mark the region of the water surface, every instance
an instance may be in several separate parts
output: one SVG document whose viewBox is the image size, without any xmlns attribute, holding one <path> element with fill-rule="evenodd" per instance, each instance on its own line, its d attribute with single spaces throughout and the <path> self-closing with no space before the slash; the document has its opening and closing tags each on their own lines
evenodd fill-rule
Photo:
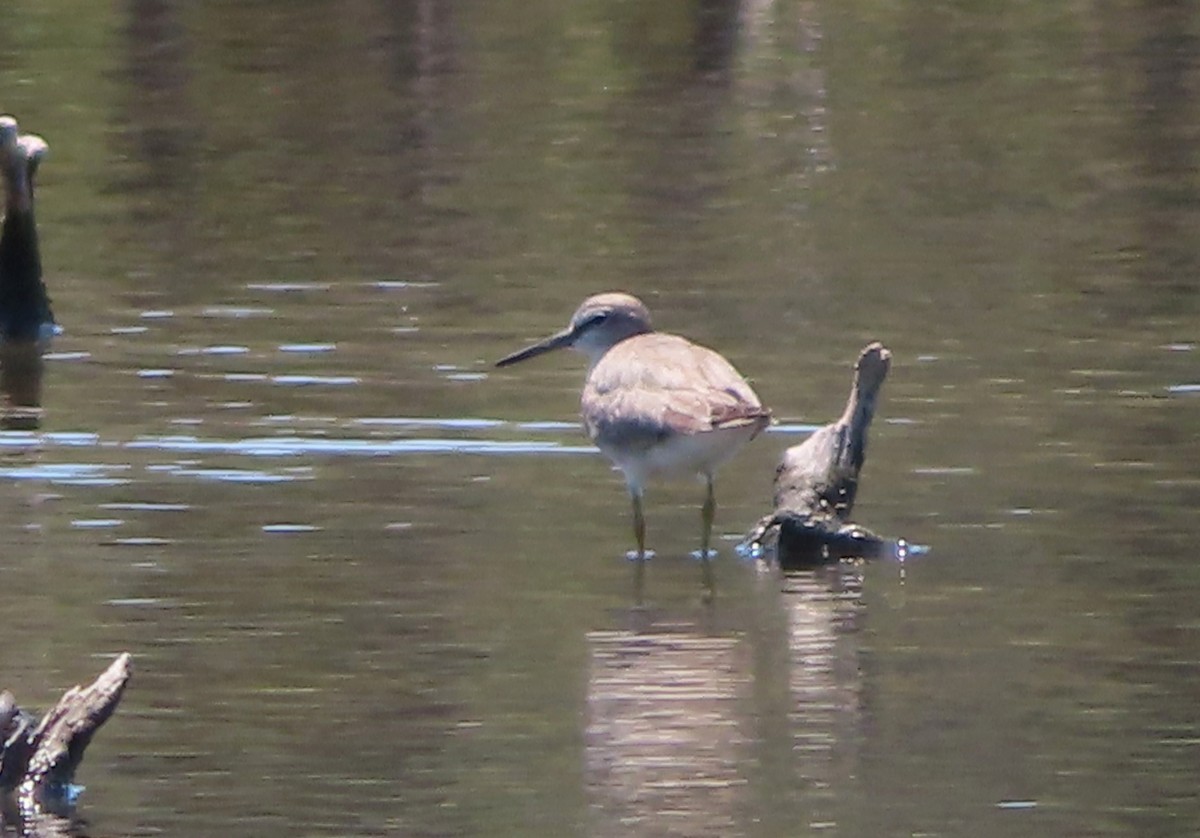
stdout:
<svg viewBox="0 0 1200 838">
<path fill-rule="evenodd" d="M 119 4 L 18 2 L 0 36 L 1 105 L 51 142 L 38 191 L 44 262 L 62 334 L 45 364 L 40 430 L 0 434 L 2 684 L 40 708 L 124 649 L 135 655 L 135 681 L 83 764 L 83 811 L 97 834 L 249 835 L 1097 835 L 1189 834 L 1199 828 L 1200 567 L 1194 560 L 1200 487 L 1197 104 L 1200 21 L 1188 3 L 1041 6 L 789 2 L 192 4 L 135 1 Z M 496 372 L 490 361 L 562 325 L 584 295 L 616 287 L 639 294 L 662 326 L 722 350 L 782 420 L 719 475 L 718 602 L 702 606 L 695 562 L 700 485 L 653 486 L 646 502 L 652 561 L 641 608 L 633 599 L 628 500 L 620 481 L 574 426 L 582 359 L 563 355 Z M 863 524 L 932 548 L 922 558 L 781 579 L 737 558 L 732 545 L 767 509 L 779 452 L 840 412 L 857 350 L 875 338 L 894 351 L 857 504 Z"/>
</svg>

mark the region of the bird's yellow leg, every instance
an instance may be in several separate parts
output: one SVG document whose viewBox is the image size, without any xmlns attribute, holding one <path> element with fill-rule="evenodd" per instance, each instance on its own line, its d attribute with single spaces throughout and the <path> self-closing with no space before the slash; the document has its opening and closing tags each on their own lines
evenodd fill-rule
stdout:
<svg viewBox="0 0 1200 838">
<path fill-rule="evenodd" d="M 703 566 L 704 582 L 706 588 L 710 595 L 715 591 L 715 582 L 710 561 L 709 549 L 711 538 L 711 532 L 716 508 L 712 477 L 708 476 L 706 480 L 706 497 L 701 511 L 702 517 L 702 535 L 700 555 Z"/>
<path fill-rule="evenodd" d="M 637 492 L 631 492 L 634 531 L 637 544 L 637 550 L 635 561 L 634 593 L 636 604 L 640 606 L 643 600 L 645 568 L 645 524 L 642 506 L 641 494 Z"/>
<path fill-rule="evenodd" d="M 636 560 L 640 563 L 645 562 L 645 523 L 642 505 L 642 498 L 640 493 L 631 492 L 634 531 L 637 547 Z"/>
</svg>

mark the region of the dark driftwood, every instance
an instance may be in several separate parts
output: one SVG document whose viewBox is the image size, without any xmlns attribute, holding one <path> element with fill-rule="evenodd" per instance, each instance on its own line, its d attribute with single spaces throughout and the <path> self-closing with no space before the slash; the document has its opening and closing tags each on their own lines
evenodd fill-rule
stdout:
<svg viewBox="0 0 1200 838">
<path fill-rule="evenodd" d="M 34 182 L 39 163 L 48 150 L 47 144 L 38 135 L 20 134 L 15 118 L 0 115 L 0 174 L 5 196 L 3 219 L 0 223 L 0 391 L 7 401 L 0 413 L 0 428 L 27 430 L 39 427 L 41 414 L 42 353 L 55 329 L 49 296 L 43 280 L 37 225 L 34 210 Z"/>
<path fill-rule="evenodd" d="M 880 554 L 890 542 L 849 520 L 856 496 L 860 472 L 865 461 L 868 429 L 874 415 L 880 390 L 890 368 L 890 352 L 878 342 L 869 345 L 861 352 L 855 367 L 853 386 L 844 412 L 840 419 L 819 429 L 801 444 L 787 449 L 777 469 L 774 496 L 774 512 L 762 519 L 747 539 L 752 543 L 762 543 L 772 538 L 776 539 L 779 564 L 785 568 L 809 566 L 847 557 L 872 557 Z"/>
<path fill-rule="evenodd" d="M 12 827 L 14 794 L 18 817 L 27 828 L 31 819 L 48 822 L 47 814 L 63 815 L 70 812 L 73 797 L 71 783 L 84 752 L 96 731 L 113 713 L 129 680 L 132 668 L 130 655 L 124 652 L 90 686 L 71 688 L 40 721 L 18 707 L 9 692 L 0 693 L 0 741 L 4 750 L 0 753 L 0 791 L 7 799 L 5 823 Z"/>
</svg>

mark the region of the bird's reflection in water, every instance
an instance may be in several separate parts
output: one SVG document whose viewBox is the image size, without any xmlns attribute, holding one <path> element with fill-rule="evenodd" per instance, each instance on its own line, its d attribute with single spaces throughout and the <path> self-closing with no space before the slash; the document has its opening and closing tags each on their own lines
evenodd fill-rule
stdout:
<svg viewBox="0 0 1200 838">
<path fill-rule="evenodd" d="M 745 739 L 739 725 L 737 708 L 748 684 L 747 661 L 737 638 L 704 636 L 693 626 L 658 624 L 644 632 L 600 631 L 588 633 L 591 661 L 588 688 L 588 722 L 586 734 L 586 771 L 596 836 L 679 836 L 744 834 L 737 813 L 746 781 L 743 771 Z"/>
<path fill-rule="evenodd" d="M 4 397 L 0 411 L 0 430 L 36 430 L 40 425 L 42 414 L 41 403 L 44 362 L 42 355 L 42 343 L 35 341 L 10 341 L 0 344 L 0 396 Z"/>
</svg>

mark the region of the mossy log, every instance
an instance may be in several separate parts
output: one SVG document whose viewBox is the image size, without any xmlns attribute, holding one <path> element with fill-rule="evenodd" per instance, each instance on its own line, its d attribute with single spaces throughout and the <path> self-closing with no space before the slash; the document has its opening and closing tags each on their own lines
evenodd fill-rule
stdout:
<svg viewBox="0 0 1200 838">
<path fill-rule="evenodd" d="M 891 542 L 849 520 L 855 501 L 861 469 L 865 462 L 868 430 L 877 405 L 879 393 L 890 367 L 890 351 L 876 341 L 863 349 L 855 365 L 853 383 L 844 412 L 838 420 L 817 430 L 802 443 L 786 450 L 777 469 L 774 486 L 774 513 L 763 518 L 748 537 L 748 542 L 760 544 L 775 539 L 779 564 L 785 568 L 810 566 L 849 557 L 873 557 L 881 554 Z"/>
<path fill-rule="evenodd" d="M 72 687 L 40 721 L 17 706 L 11 692 L 0 693 L 0 792 L 5 798 L 4 813 L 0 826 L 14 827 L 14 817 L 20 821 L 21 834 L 43 834 L 46 829 L 30 831 L 32 822 L 47 822 L 47 816 L 65 816 L 71 813 L 74 795 L 72 779 L 96 730 L 113 714 L 131 675 L 132 669 L 130 654 L 123 653 L 88 687 Z"/>
</svg>

